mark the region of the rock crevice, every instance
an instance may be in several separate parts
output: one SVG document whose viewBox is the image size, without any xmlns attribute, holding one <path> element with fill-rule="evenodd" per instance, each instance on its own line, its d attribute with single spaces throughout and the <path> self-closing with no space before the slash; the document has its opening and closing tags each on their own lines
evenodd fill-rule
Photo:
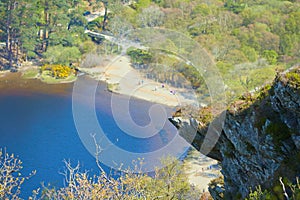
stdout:
<svg viewBox="0 0 300 200">
<path fill-rule="evenodd" d="M 299 76 L 300 68 L 299 67 L 284 73 L 278 74 L 272 85 L 268 88 L 263 90 L 257 99 L 252 101 L 250 105 L 236 112 L 229 108 L 227 111 L 224 125 L 217 143 L 207 155 L 207 156 L 220 161 L 224 178 L 224 194 L 226 199 L 241 199 L 246 197 L 252 189 L 259 185 L 265 188 L 272 188 L 278 181 L 280 176 L 287 177 L 291 180 L 300 174 L 300 91 L 297 80 L 291 80 L 290 76 Z M 209 124 L 205 126 L 199 126 L 201 123 L 192 118 L 186 119 L 183 117 L 173 117 L 169 119 L 179 130 L 179 134 L 194 146 L 200 153 Z M 220 188 L 215 188 L 215 190 L 220 190 Z"/>
</svg>

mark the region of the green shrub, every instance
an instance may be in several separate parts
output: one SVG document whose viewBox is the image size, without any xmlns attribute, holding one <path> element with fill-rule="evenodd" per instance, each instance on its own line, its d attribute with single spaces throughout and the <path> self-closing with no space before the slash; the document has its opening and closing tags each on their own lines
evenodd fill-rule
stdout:
<svg viewBox="0 0 300 200">
<path fill-rule="evenodd" d="M 262 191 L 261 187 L 259 186 L 257 186 L 255 191 L 249 190 L 251 191 L 248 198 L 245 199 L 248 200 L 271 200 L 271 196 L 270 192 L 269 192 L 266 190 Z"/>
<path fill-rule="evenodd" d="M 277 63 L 277 61 L 278 55 L 276 51 L 272 50 L 265 50 L 263 53 L 263 57 L 266 58 L 269 63 L 269 64 L 273 65 Z"/>
<path fill-rule="evenodd" d="M 152 54 L 149 51 L 140 49 L 130 48 L 127 51 L 127 53 L 130 57 L 133 63 L 140 64 L 146 64 L 150 62 L 152 58 Z"/>
<path fill-rule="evenodd" d="M 290 72 L 286 74 L 286 76 L 290 85 L 296 88 L 300 88 L 300 74 L 295 72 Z"/>
</svg>

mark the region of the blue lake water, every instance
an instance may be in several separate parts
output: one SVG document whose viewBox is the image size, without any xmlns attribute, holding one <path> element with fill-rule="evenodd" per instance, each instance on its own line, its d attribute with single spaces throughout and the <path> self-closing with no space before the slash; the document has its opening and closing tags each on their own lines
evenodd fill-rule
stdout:
<svg viewBox="0 0 300 200">
<path fill-rule="evenodd" d="M 80 138 L 74 123 L 72 109 L 72 93 L 73 85 L 69 84 L 51 85 L 43 84 L 37 80 L 20 80 L 17 75 L 13 75 L 13 77 L 5 79 L 1 78 L 0 83 L 0 148 L 6 148 L 7 153 L 13 153 L 19 157 L 23 163 L 23 167 L 22 174 L 27 175 L 33 170 L 37 170 L 37 173 L 23 184 L 22 191 L 22 197 L 26 197 L 31 194 L 32 190 L 40 187 L 43 181 L 46 186 L 49 182 L 52 186 L 60 187 L 64 185 L 63 176 L 59 173 L 64 170 L 63 159 L 70 160 L 74 165 L 80 162 L 81 170 L 88 170 L 90 174 L 98 174 L 99 172 L 93 156 L 85 147 Z M 177 131 L 171 124 L 167 122 L 162 130 L 156 135 L 146 139 L 133 137 L 129 136 L 120 129 L 113 119 L 111 108 L 111 93 L 107 92 L 104 84 L 99 84 L 96 95 L 96 112 L 100 124 L 108 139 L 122 149 L 132 152 L 148 152 L 155 151 L 162 148 L 175 138 Z M 150 119 L 148 113 L 149 107 L 153 104 L 133 98 L 130 102 L 132 112 L 131 114 L 136 123 L 142 126 L 146 125 Z M 173 108 L 166 108 L 168 116 L 170 116 Z M 183 153 L 177 145 L 178 155 Z M 105 170 L 110 171 L 109 167 L 103 165 Z M 182 144 L 179 145 L 187 147 L 182 139 Z M 120 101 L 125 97 L 120 95 Z"/>
</svg>

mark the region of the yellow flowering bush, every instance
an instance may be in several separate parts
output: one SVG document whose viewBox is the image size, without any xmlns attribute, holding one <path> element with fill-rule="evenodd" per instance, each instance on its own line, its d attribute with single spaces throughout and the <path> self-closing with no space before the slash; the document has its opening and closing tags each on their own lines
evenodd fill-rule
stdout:
<svg viewBox="0 0 300 200">
<path fill-rule="evenodd" d="M 42 66 L 41 70 L 42 72 L 47 70 L 50 71 L 53 77 L 59 79 L 63 79 L 69 77 L 71 74 L 75 74 L 75 70 L 74 69 L 67 66 L 57 64 L 53 64 L 51 65 L 46 65 Z"/>
</svg>

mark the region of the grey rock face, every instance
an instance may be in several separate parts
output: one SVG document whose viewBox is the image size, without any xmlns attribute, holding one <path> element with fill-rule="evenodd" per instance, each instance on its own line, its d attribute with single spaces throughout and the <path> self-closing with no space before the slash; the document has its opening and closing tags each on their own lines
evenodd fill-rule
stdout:
<svg viewBox="0 0 300 200">
<path fill-rule="evenodd" d="M 250 188 L 255 189 L 256 186 L 260 185 L 264 188 L 271 188 L 278 180 L 279 176 L 286 177 L 292 179 L 300 174 L 300 88 L 291 86 L 286 79 L 286 73 L 282 73 L 276 78 L 273 84 L 264 97 L 252 102 L 250 106 L 237 112 L 227 111 L 223 129 L 218 140 L 214 148 L 206 155 L 221 162 L 222 170 L 224 177 L 224 194 L 226 199 L 241 199 L 246 197 L 250 193 Z M 198 123 L 195 119 L 184 119 L 175 117 L 169 119 L 179 130 L 180 135 L 193 145 L 196 149 L 200 151 L 202 145 L 207 131 L 207 126 L 199 128 Z M 211 190 L 211 193 L 220 192 Z M 218 191 L 221 188 L 217 187 Z"/>
</svg>

